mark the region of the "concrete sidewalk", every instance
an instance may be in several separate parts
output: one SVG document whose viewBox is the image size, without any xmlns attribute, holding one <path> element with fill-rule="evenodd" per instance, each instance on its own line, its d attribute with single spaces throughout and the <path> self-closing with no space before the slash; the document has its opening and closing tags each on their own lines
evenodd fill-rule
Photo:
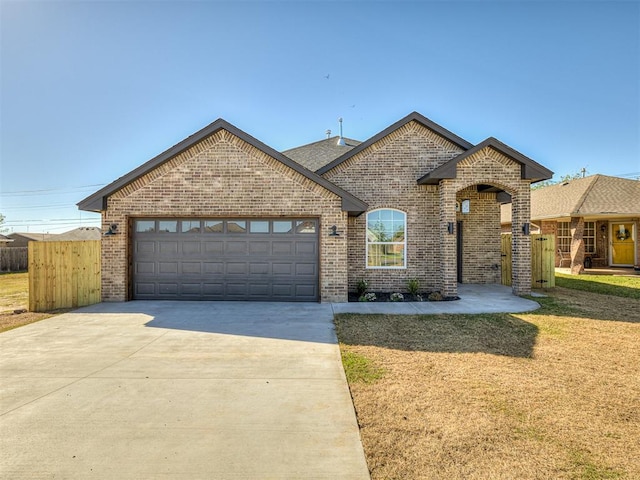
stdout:
<svg viewBox="0 0 640 480">
<path fill-rule="evenodd" d="M 513 295 L 511 287 L 495 284 L 488 285 L 458 284 L 458 290 L 459 300 L 453 301 L 429 302 L 362 302 L 340 303 L 333 304 L 333 313 L 402 314 L 468 314 L 491 313 L 514 313 L 531 311 L 541 307 L 537 302 Z"/>
<path fill-rule="evenodd" d="M 331 304 L 287 304 L 231 302 L 143 302 L 98 304 L 0 334 L 0 478 L 131 479 L 369 479 L 369 475 L 334 332 Z"/>
</svg>

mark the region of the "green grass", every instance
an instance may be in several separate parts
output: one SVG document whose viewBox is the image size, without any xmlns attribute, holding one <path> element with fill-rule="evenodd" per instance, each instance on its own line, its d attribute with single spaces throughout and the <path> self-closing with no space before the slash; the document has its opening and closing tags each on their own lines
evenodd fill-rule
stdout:
<svg viewBox="0 0 640 480">
<path fill-rule="evenodd" d="M 616 296 L 635 299 L 640 299 L 640 275 L 636 276 L 591 275 L 580 275 L 578 276 L 556 273 L 555 278 L 557 286 L 578 290 L 601 294 Z"/>
<path fill-rule="evenodd" d="M 347 379 L 350 384 L 361 383 L 371 384 L 378 380 L 384 376 L 384 370 L 375 364 L 374 362 L 363 355 L 351 351 L 343 344 L 341 349 L 342 361 Z"/>
<path fill-rule="evenodd" d="M 6 273 L 0 274 L 0 312 L 4 310 L 10 310 L 16 308 L 26 308 L 29 300 L 28 287 L 28 273 L 24 272 L 25 273 Z"/>
</svg>

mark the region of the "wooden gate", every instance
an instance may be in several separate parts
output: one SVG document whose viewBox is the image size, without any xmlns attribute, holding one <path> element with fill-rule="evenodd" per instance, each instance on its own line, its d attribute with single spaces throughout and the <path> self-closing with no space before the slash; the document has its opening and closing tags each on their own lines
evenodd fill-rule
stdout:
<svg viewBox="0 0 640 480">
<path fill-rule="evenodd" d="M 548 288 L 555 287 L 555 235 L 548 235 L 534 234 L 529 236 L 531 237 L 531 256 L 532 288 Z M 501 250 L 502 284 L 510 286 L 512 278 L 512 234 L 503 234 L 501 237 Z"/>
<path fill-rule="evenodd" d="M 35 312 L 49 311 L 64 308 L 74 308 L 101 302 L 101 244 L 99 240 L 91 241 L 51 241 L 29 242 L 28 248 L 29 268 L 29 310 Z"/>
</svg>

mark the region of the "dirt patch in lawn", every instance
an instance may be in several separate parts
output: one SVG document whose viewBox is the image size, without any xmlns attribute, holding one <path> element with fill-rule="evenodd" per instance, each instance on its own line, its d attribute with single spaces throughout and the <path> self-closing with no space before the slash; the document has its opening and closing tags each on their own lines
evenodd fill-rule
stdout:
<svg viewBox="0 0 640 480">
<path fill-rule="evenodd" d="M 51 313 L 26 312 L 17 314 L 10 312 L 8 313 L 0 313 L 0 332 L 1 332 L 32 323 L 51 317 Z"/>
<path fill-rule="evenodd" d="M 595 479 L 640 478 L 640 436 L 637 429 L 640 422 L 640 313 L 637 300 L 557 288 L 536 312 L 524 314 L 406 316 L 380 315 L 337 315 L 336 324 L 342 350 L 358 357 L 360 366 L 366 361 L 367 368 L 384 374 L 368 381 L 350 381 L 350 387 L 359 421 L 364 448 L 373 479 Z"/>
</svg>

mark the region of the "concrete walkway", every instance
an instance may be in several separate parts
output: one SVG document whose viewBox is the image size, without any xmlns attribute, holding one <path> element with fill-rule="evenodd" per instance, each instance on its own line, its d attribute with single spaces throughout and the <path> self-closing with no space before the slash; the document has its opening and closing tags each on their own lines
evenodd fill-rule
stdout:
<svg viewBox="0 0 640 480">
<path fill-rule="evenodd" d="M 412 314 L 463 314 L 496 313 L 507 312 L 512 313 L 532 311 L 540 307 L 539 303 L 513 295 L 511 287 L 496 284 L 488 285 L 458 284 L 458 295 L 461 300 L 436 302 L 358 302 L 333 304 L 333 313 Z"/>
<path fill-rule="evenodd" d="M 331 304 L 295 304 L 208 302 L 145 302 L 95 305 L 0 334 L 0 478 L 127 479 L 368 479 L 369 475 L 334 332 Z"/>
</svg>

